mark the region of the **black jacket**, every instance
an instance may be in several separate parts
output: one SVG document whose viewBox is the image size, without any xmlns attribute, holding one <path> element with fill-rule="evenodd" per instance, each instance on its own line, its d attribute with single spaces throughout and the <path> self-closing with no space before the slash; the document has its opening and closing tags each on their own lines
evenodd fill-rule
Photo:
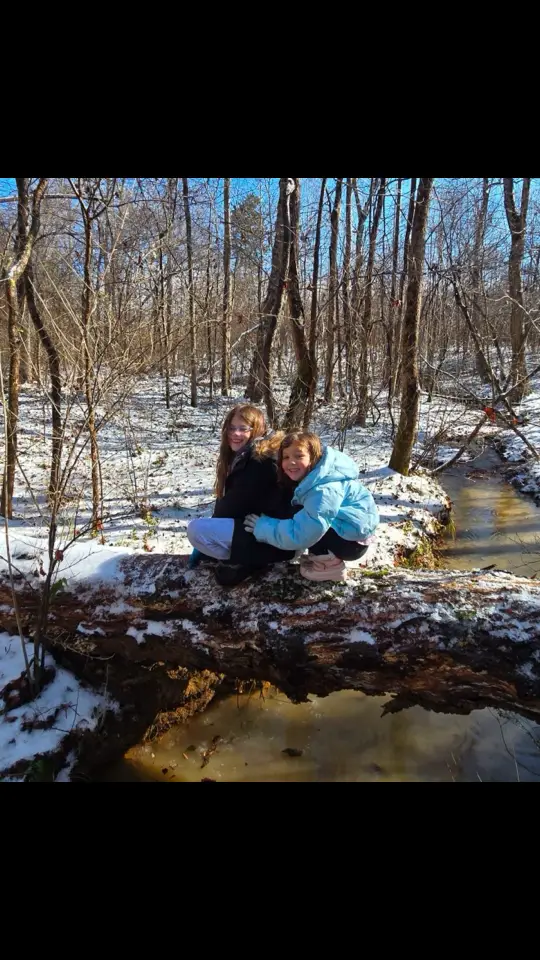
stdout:
<svg viewBox="0 0 540 960">
<path fill-rule="evenodd" d="M 291 516 L 291 500 L 294 491 L 278 485 L 276 461 L 271 457 L 256 458 L 250 445 L 242 451 L 226 480 L 224 495 L 216 501 L 213 516 L 217 518 L 230 517 L 236 521 L 232 544 L 230 562 L 257 567 L 262 567 L 272 563 L 290 559 L 294 556 L 294 551 L 283 551 L 271 545 L 257 541 L 253 535 L 244 530 L 243 521 L 246 515 L 251 513 L 264 514 L 281 519 L 286 519 Z"/>
<path fill-rule="evenodd" d="M 277 489 L 277 465 L 274 459 L 270 457 L 258 459 L 254 454 L 253 447 L 249 446 L 242 451 L 234 463 L 233 468 L 226 479 L 224 495 L 216 501 L 213 516 L 217 518 L 229 517 L 235 519 L 243 518 L 250 513 L 260 514 L 266 512 L 266 506 L 271 505 Z"/>
</svg>

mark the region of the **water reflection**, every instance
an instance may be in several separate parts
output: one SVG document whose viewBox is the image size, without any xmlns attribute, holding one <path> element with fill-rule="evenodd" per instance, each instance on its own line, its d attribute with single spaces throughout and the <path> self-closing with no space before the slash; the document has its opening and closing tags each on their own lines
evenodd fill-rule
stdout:
<svg viewBox="0 0 540 960">
<path fill-rule="evenodd" d="M 540 777 L 540 753 L 525 729 L 484 709 L 467 716 L 433 714 L 418 707 L 380 719 L 385 698 L 374 698 L 350 691 L 343 691 L 322 699 L 314 698 L 307 704 L 295 705 L 278 693 L 264 700 L 258 697 L 231 697 L 185 725 L 171 730 L 156 743 L 135 747 L 125 757 L 134 778 L 166 782 L 200 782 L 204 777 L 220 782 L 441 782 L 515 781 L 519 779 L 537 782 Z M 211 752 L 207 765 L 202 766 L 205 751 Z M 211 747 L 216 736 L 220 739 L 214 752 Z"/>
<path fill-rule="evenodd" d="M 540 573 L 540 508 L 520 494 L 497 473 L 487 473 L 500 467 L 500 460 L 494 451 L 487 451 L 471 463 L 446 472 L 440 480 L 453 502 L 456 536 L 445 549 L 445 566 L 457 569 L 470 569 L 492 565 L 519 575 L 530 576 Z"/>
</svg>

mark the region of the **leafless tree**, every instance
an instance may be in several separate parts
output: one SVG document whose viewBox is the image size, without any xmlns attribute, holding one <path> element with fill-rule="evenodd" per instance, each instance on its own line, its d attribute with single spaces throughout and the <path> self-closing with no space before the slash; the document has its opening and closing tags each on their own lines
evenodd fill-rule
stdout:
<svg viewBox="0 0 540 960">
<path fill-rule="evenodd" d="M 403 360 L 402 377 L 401 410 L 397 432 L 389 464 L 391 468 L 405 475 L 409 472 L 412 449 L 416 437 L 419 407 L 418 337 L 421 303 L 421 290 L 424 260 L 426 229 L 433 178 L 420 178 L 411 231 L 410 262 L 406 306 L 403 323 L 401 351 Z"/>
<path fill-rule="evenodd" d="M 29 208 L 29 190 L 27 178 L 17 178 L 18 201 L 17 206 L 17 237 L 14 255 L 9 259 L 3 272 L 8 311 L 9 365 L 8 396 L 6 411 L 6 450 L 0 511 L 1 515 L 12 518 L 15 474 L 17 458 L 20 377 L 21 333 L 19 324 L 20 308 L 18 285 L 26 270 L 40 229 L 41 206 L 47 186 L 47 178 L 40 178 L 33 192 L 31 210 L 31 214 Z"/>
<path fill-rule="evenodd" d="M 511 314 L 510 325 L 512 352 L 511 380 L 513 385 L 512 399 L 516 402 L 520 401 L 529 390 L 525 357 L 525 346 L 529 330 L 524 308 L 522 274 L 521 269 L 525 246 L 526 229 L 531 179 L 523 177 L 520 208 L 517 208 L 514 193 L 514 178 L 503 178 L 505 211 L 511 236 L 511 247 L 508 265 L 508 291 L 511 302 Z"/>
</svg>

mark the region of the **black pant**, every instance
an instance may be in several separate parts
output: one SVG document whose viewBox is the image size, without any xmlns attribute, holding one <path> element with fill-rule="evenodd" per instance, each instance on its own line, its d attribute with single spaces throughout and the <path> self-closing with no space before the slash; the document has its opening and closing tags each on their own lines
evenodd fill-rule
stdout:
<svg viewBox="0 0 540 960">
<path fill-rule="evenodd" d="M 319 541 L 309 548 L 309 553 L 315 555 L 321 555 L 331 552 L 339 559 L 350 561 L 360 559 L 367 552 L 368 548 L 365 544 L 361 544 L 354 541 L 348 541 L 339 536 L 331 527 Z"/>
<path fill-rule="evenodd" d="M 261 541 L 257 541 L 252 533 L 245 530 L 242 520 L 234 519 L 234 532 L 231 547 L 231 554 L 229 562 L 233 564 L 240 564 L 257 568 L 261 568 L 267 565 L 292 559 L 296 551 L 286 551 Z"/>
</svg>

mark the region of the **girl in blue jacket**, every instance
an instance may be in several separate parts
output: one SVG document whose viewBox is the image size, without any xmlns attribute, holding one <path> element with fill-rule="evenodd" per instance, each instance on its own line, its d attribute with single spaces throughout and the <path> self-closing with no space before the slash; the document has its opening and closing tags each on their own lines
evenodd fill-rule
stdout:
<svg viewBox="0 0 540 960">
<path fill-rule="evenodd" d="M 284 550 L 302 550 L 309 547 L 309 556 L 301 559 L 301 574 L 309 580 L 346 580 L 345 560 L 357 560 L 368 550 L 367 541 L 379 523 L 379 515 L 371 493 L 358 480 L 359 469 L 349 456 L 332 447 L 323 447 L 319 438 L 314 433 L 294 432 L 286 435 L 281 444 L 278 455 L 278 465 L 282 480 L 295 488 L 291 506 L 299 511 L 289 520 L 279 520 L 263 515 L 249 514 L 244 521 L 245 528 L 253 533 L 256 539 Z"/>
</svg>

